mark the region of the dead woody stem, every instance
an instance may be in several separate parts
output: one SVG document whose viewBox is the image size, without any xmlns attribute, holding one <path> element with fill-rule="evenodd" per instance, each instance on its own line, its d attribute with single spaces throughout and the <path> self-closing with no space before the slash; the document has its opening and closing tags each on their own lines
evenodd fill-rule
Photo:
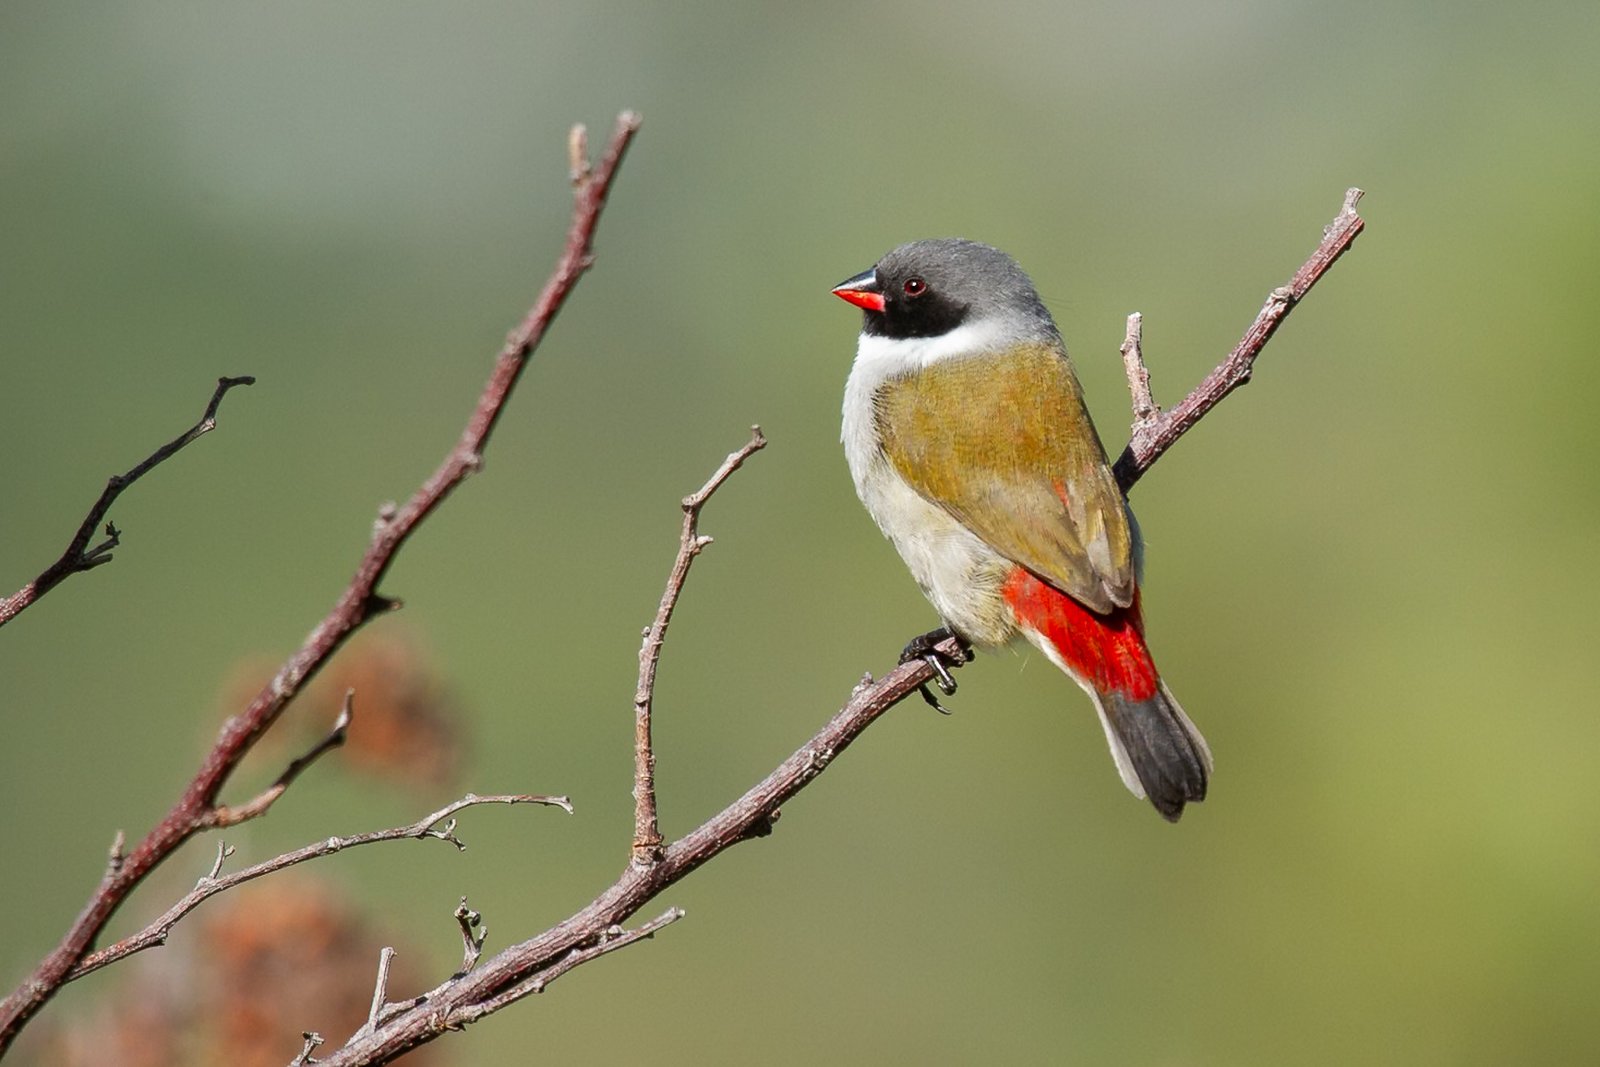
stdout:
<svg viewBox="0 0 1600 1067">
<path fill-rule="evenodd" d="M 168 814 L 117 862 L 112 864 L 58 945 L 0 1005 L 0 1056 L 21 1030 L 65 982 L 127 897 L 155 868 L 195 834 L 218 824 L 221 792 L 240 762 L 306 683 L 362 625 L 400 605 L 377 590 L 400 550 L 418 528 L 462 482 L 481 468 L 483 452 L 525 366 L 577 282 L 593 262 L 593 238 L 615 174 L 639 126 L 639 116 L 625 111 L 618 119 L 601 160 L 592 168 L 585 166 L 574 182 L 574 203 L 565 246 L 553 272 L 521 323 L 510 334 L 456 444 L 436 470 L 399 509 L 385 510 L 354 575 L 331 610 L 246 708 L 226 721 L 216 741 Z M 220 386 L 210 414 L 224 389 Z M 170 449 L 187 443 L 182 437 Z"/>
<path fill-rule="evenodd" d="M 1355 241 L 1366 225 L 1355 209 L 1364 192 L 1352 186 L 1346 193 L 1340 212 L 1324 230 L 1322 241 L 1286 285 L 1272 290 L 1257 317 L 1231 352 L 1180 404 L 1165 413 L 1154 403 L 1141 348 L 1142 317 L 1136 313 L 1129 316 L 1122 352 L 1133 405 L 1133 421 L 1130 441 L 1113 468 L 1125 495 L 1150 466 L 1230 392 L 1249 381 L 1257 357 L 1288 314 Z"/>
<path fill-rule="evenodd" d="M 661 835 L 658 824 L 654 778 L 655 759 L 652 736 L 653 698 L 657 671 L 668 626 L 694 559 L 713 541 L 711 537 L 698 534 L 699 513 L 717 490 L 749 457 L 767 445 L 759 426 L 752 426 L 750 441 L 730 455 L 699 490 L 682 500 L 683 520 L 678 551 L 654 620 L 645 631 L 639 655 L 639 675 L 634 700 L 635 722 L 635 782 L 633 794 L 636 802 L 635 831 L 632 847 L 634 864 L 649 866 L 660 860 Z"/>
</svg>

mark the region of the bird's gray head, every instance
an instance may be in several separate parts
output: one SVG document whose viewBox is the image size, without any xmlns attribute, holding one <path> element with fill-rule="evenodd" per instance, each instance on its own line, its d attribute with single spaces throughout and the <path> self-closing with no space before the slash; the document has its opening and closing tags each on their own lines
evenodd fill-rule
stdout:
<svg viewBox="0 0 1600 1067">
<path fill-rule="evenodd" d="M 916 241 L 897 247 L 885 255 L 874 268 L 834 288 L 835 293 L 865 309 L 863 333 L 896 338 L 939 336 L 968 323 L 1001 317 L 1020 338 L 1053 339 L 1058 334 L 1030 279 L 1009 255 L 986 244 L 963 239 L 947 238 Z"/>
</svg>

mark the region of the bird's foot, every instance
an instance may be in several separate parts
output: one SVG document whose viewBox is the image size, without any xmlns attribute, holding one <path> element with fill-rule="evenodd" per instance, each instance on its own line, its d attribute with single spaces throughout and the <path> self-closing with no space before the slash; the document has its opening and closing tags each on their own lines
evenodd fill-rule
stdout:
<svg viewBox="0 0 1600 1067">
<path fill-rule="evenodd" d="M 946 696 L 954 695 L 958 686 L 948 668 L 962 666 L 974 657 L 967 641 L 946 627 L 941 627 L 912 639 L 905 647 L 900 658 L 900 664 L 916 661 L 923 661 L 933 670 L 938 688 Z M 951 714 L 924 684 L 918 688 L 925 701 L 942 714 Z M 954 637 L 960 645 L 959 656 L 947 653 L 936 646 Z"/>
</svg>

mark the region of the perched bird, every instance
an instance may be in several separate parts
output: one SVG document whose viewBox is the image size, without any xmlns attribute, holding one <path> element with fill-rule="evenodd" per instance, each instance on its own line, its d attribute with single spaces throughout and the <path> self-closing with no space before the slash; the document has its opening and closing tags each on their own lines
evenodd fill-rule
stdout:
<svg viewBox="0 0 1600 1067">
<path fill-rule="evenodd" d="M 969 644 L 994 648 L 1024 637 L 1084 688 L 1096 705 L 1117 768 L 1126 786 L 1175 822 L 1188 802 L 1204 800 L 1212 761 L 1207 744 L 1160 678 L 1145 644 L 1138 586 L 1142 552 L 1137 527 L 1110 467 L 1058 329 L 1030 280 L 1010 256 L 992 247 L 966 239 L 916 241 L 891 250 L 874 267 L 834 287 L 834 294 L 863 309 L 863 323 L 843 405 L 842 441 L 858 494 L 880 529 L 896 548 L 949 631 Z M 945 631 L 934 631 L 908 646 L 907 657 L 926 657 Z"/>
</svg>

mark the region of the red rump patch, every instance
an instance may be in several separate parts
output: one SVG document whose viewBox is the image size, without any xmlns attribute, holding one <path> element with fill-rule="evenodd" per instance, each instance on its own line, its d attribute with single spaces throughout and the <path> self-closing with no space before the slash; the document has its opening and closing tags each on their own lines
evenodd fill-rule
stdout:
<svg viewBox="0 0 1600 1067">
<path fill-rule="evenodd" d="M 1143 637 L 1138 594 L 1131 606 L 1103 615 L 1096 613 L 1020 566 L 1015 568 L 1002 588 L 1002 595 L 1021 624 L 1041 634 L 1073 671 L 1099 692 L 1117 691 L 1135 700 L 1145 700 L 1155 695 L 1158 685 L 1158 676 Z"/>
</svg>

